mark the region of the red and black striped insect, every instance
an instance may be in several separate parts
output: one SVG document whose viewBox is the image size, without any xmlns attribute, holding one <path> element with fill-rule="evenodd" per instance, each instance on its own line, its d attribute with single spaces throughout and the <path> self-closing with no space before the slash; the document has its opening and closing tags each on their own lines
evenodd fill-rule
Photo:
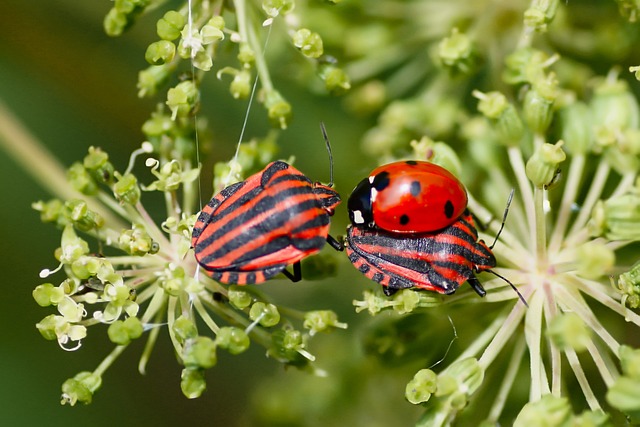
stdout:
<svg viewBox="0 0 640 427">
<path fill-rule="evenodd" d="M 320 251 L 327 241 L 337 250 L 342 250 L 342 245 L 329 235 L 330 217 L 341 200 L 337 192 L 329 185 L 314 183 L 294 167 L 282 161 L 275 161 L 244 181 L 228 186 L 215 196 L 201 212 L 194 226 L 191 245 L 195 250 L 196 260 L 208 275 L 219 282 L 227 284 L 259 284 L 282 272 L 293 281 L 301 280 L 300 260 Z M 286 270 L 288 264 L 293 264 L 293 274 Z"/>
<path fill-rule="evenodd" d="M 367 277 L 383 286 L 385 294 L 390 295 L 401 289 L 418 288 L 451 295 L 466 281 L 479 295 L 483 297 L 486 293 L 475 273 L 488 271 L 502 278 L 513 287 L 526 305 L 524 299 L 509 281 L 491 270 L 497 263 L 491 248 L 482 240 L 478 240 L 478 235 L 473 217 L 466 208 L 467 196 L 463 184 L 444 168 L 428 162 L 414 161 L 403 161 L 379 167 L 357 185 L 347 201 L 352 224 L 348 227 L 346 239 L 346 250 L 352 264 Z"/>
</svg>

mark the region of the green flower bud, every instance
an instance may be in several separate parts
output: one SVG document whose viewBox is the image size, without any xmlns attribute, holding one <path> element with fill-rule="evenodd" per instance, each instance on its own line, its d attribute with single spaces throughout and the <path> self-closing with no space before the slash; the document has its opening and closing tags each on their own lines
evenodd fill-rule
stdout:
<svg viewBox="0 0 640 427">
<path fill-rule="evenodd" d="M 192 62 L 194 67 L 204 71 L 208 71 L 212 68 L 213 64 L 213 60 L 210 54 L 205 51 L 200 51 L 192 58 Z"/>
<path fill-rule="evenodd" d="M 165 40 L 161 40 L 152 43 L 149 45 L 145 53 L 145 59 L 149 64 L 154 65 L 161 65 L 172 61 L 175 55 L 176 46 L 171 41 Z"/>
<path fill-rule="evenodd" d="M 141 321 L 136 317 L 130 317 L 123 321 L 119 320 L 112 323 L 109 327 L 107 332 L 110 340 L 117 345 L 125 345 L 129 344 L 131 340 L 139 338 L 142 334 L 144 330 Z"/>
<path fill-rule="evenodd" d="M 292 109 L 290 104 L 282 97 L 278 91 L 273 90 L 266 93 L 264 104 L 268 111 L 268 117 L 272 124 L 283 130 L 287 128 L 292 116 Z"/>
<path fill-rule="evenodd" d="M 143 133 L 149 138 L 158 137 L 162 135 L 166 135 L 176 131 L 176 123 L 172 120 L 170 116 L 164 113 L 161 106 L 160 106 L 159 110 L 152 113 L 150 118 L 143 124 L 142 129 Z"/>
<path fill-rule="evenodd" d="M 393 295 L 393 299 L 394 303 L 393 308 L 398 314 L 406 314 L 411 312 L 419 306 L 420 301 L 420 297 L 417 292 L 409 289 L 405 289 L 400 291 Z"/>
<path fill-rule="evenodd" d="M 172 72 L 171 66 L 167 64 L 163 65 L 151 66 L 144 70 L 141 70 L 138 75 L 138 81 L 137 85 L 138 91 L 138 97 L 152 96 L 157 93 L 159 87 L 163 86 L 168 80 Z"/>
<path fill-rule="evenodd" d="M 558 143 L 554 144 L 545 143 L 537 147 L 533 155 L 526 163 L 526 175 L 537 188 L 546 188 L 555 182 L 559 173 L 559 164 L 566 159 L 566 155 L 562 149 L 563 141 L 559 141 Z"/>
<path fill-rule="evenodd" d="M 88 243 L 77 236 L 72 226 L 69 225 L 64 228 L 62 235 L 61 242 L 62 253 L 60 257 L 60 261 L 66 264 L 70 264 L 84 255 L 88 254 L 89 250 Z"/>
<path fill-rule="evenodd" d="M 640 167 L 640 130 L 636 129 L 628 129 L 624 131 L 611 136 L 611 145 L 607 146 L 603 148 L 605 159 L 616 171 L 622 175 L 629 173 L 635 173 Z"/>
<path fill-rule="evenodd" d="M 32 204 L 32 208 L 40 213 L 41 221 L 46 222 L 55 222 L 61 225 L 66 225 L 67 221 L 64 215 L 64 205 L 62 201 L 58 199 L 53 199 L 47 202 L 39 201 Z"/>
<path fill-rule="evenodd" d="M 169 41 L 177 39 L 186 23 L 185 17 L 181 13 L 171 10 L 164 14 L 163 18 L 157 21 L 156 28 L 157 34 L 161 39 Z"/>
<path fill-rule="evenodd" d="M 343 69 L 337 67 L 332 65 L 325 65 L 320 68 L 319 73 L 320 78 L 325 82 L 325 87 L 331 95 L 341 95 L 349 90 L 351 86 L 350 78 Z"/>
<path fill-rule="evenodd" d="M 185 344 L 182 354 L 183 365 L 188 368 L 200 368 L 207 369 L 215 366 L 217 362 L 216 347 L 216 342 L 210 338 L 205 336 L 200 336 L 189 340 Z"/>
<path fill-rule="evenodd" d="M 229 88 L 230 92 L 235 99 L 246 99 L 249 95 L 251 91 L 251 74 L 248 70 L 244 69 L 236 73 L 231 83 Z"/>
<path fill-rule="evenodd" d="M 299 49 L 304 56 L 311 58 L 319 58 L 323 53 L 323 42 L 321 36 L 317 33 L 313 32 L 306 28 L 301 28 L 293 34 L 292 39 L 294 46 Z"/>
<path fill-rule="evenodd" d="M 623 81 L 608 78 L 595 88 L 593 97 L 590 105 L 593 113 L 592 116 L 593 120 L 592 125 L 595 130 L 596 140 L 596 144 L 601 147 L 610 146 L 618 134 L 622 133 L 628 129 L 638 129 L 640 122 L 640 116 L 639 107 L 634 95 L 629 91 L 628 84 Z"/>
<path fill-rule="evenodd" d="M 43 337 L 47 340 L 57 340 L 57 333 L 56 331 L 61 323 L 63 317 L 57 316 L 52 314 L 47 316 L 37 323 L 36 327 Z"/>
<path fill-rule="evenodd" d="M 534 0 L 529 8 L 524 12 L 524 22 L 526 26 L 534 29 L 538 32 L 547 32 L 547 25 L 552 21 L 555 16 L 559 1 L 557 0 Z"/>
<path fill-rule="evenodd" d="M 358 86 L 352 90 L 345 100 L 346 106 L 348 110 L 361 116 L 367 116 L 375 112 L 379 111 L 387 100 L 387 90 L 385 84 L 379 80 L 372 80 Z"/>
<path fill-rule="evenodd" d="M 238 61 L 242 64 L 244 68 L 250 68 L 251 64 L 255 63 L 255 53 L 249 44 L 245 43 L 241 43 L 239 46 L 239 52 L 237 56 Z"/>
<path fill-rule="evenodd" d="M 530 90 L 526 93 L 523 105 L 523 109 L 524 117 L 530 129 L 539 134 L 544 134 L 549 126 L 553 117 L 553 105 L 558 93 L 557 86 L 557 81 L 553 75 L 545 79 L 539 79 Z"/>
<path fill-rule="evenodd" d="M 235 285 L 231 285 L 228 290 L 228 297 L 231 304 L 238 309 L 242 310 L 250 305 L 252 301 L 252 298 L 250 294 L 239 287 Z"/>
<path fill-rule="evenodd" d="M 186 117 L 194 108 L 198 98 L 198 90 L 194 83 L 190 80 L 187 80 L 180 83 L 175 87 L 168 90 L 166 103 L 172 112 L 172 120 L 175 120 L 177 116 Z"/>
<path fill-rule="evenodd" d="M 640 379 L 622 376 L 617 378 L 613 385 L 609 389 L 607 392 L 606 397 L 607 402 L 613 407 L 619 410 L 629 417 L 629 421 L 634 424 L 640 421 L 640 395 L 637 390 L 640 390 Z"/>
<path fill-rule="evenodd" d="M 304 318 L 303 327 L 310 330 L 310 335 L 312 336 L 319 332 L 323 332 L 327 331 L 331 328 L 337 328 L 346 329 L 348 324 L 339 322 L 336 313 L 330 310 L 318 310 L 316 311 L 310 311 L 305 313 Z"/>
<path fill-rule="evenodd" d="M 437 396 L 451 395 L 460 392 L 467 396 L 471 395 L 481 386 L 484 379 L 484 370 L 475 358 L 467 358 L 455 362 L 446 368 L 438 377 L 438 383 L 436 393 Z M 452 379 L 455 384 L 452 388 Z"/>
<path fill-rule="evenodd" d="M 547 335 L 556 346 L 561 349 L 569 347 L 578 352 L 584 351 L 592 340 L 591 329 L 589 329 L 581 318 L 576 314 L 572 312 L 567 312 L 556 316 L 552 320 L 547 331 Z"/>
<path fill-rule="evenodd" d="M 185 397 L 192 399 L 199 398 L 206 389 L 206 382 L 204 376 L 204 370 L 199 369 L 186 368 L 182 370 L 181 381 L 181 389 Z"/>
<path fill-rule="evenodd" d="M 262 302 L 255 302 L 251 307 L 250 311 L 249 316 L 252 321 L 258 321 L 259 324 L 265 327 L 270 327 L 274 326 L 278 324 L 280 320 L 280 315 L 277 308 L 274 304 L 266 304 Z"/>
<path fill-rule="evenodd" d="M 272 341 L 272 346 L 268 352 L 278 360 L 297 366 L 301 366 L 307 364 L 309 360 L 313 360 L 313 356 L 312 356 L 306 352 L 303 336 L 300 331 L 292 329 L 281 329 L 271 333 Z"/>
<path fill-rule="evenodd" d="M 430 399 L 431 395 L 436 392 L 437 386 L 437 375 L 432 371 L 428 369 L 421 369 L 416 373 L 411 381 L 407 385 L 405 391 L 405 397 L 411 404 L 418 404 L 426 402 Z"/>
<path fill-rule="evenodd" d="M 568 425 L 572 414 L 570 405 L 567 399 L 563 397 L 558 397 L 548 394 L 536 401 L 527 403 L 522 409 L 518 415 L 513 425 L 515 427 L 547 426 L 551 427 Z"/>
<path fill-rule="evenodd" d="M 148 234 L 143 226 L 139 224 L 134 224 L 132 229 L 128 230 L 123 230 L 119 237 L 118 241 L 119 247 L 130 255 L 139 256 L 145 255 L 155 249 L 152 238 Z"/>
<path fill-rule="evenodd" d="M 589 231 L 594 236 L 604 236 L 610 240 L 640 240 L 640 193 L 631 192 L 603 201 L 598 201 L 593 209 L 592 216 L 588 224 Z"/>
<path fill-rule="evenodd" d="M 207 24 L 203 26 L 200 32 L 202 39 L 202 44 L 207 45 L 224 39 L 224 34 L 221 29 L 224 28 L 224 22 L 223 18 L 218 16 L 211 19 Z M 222 22 L 218 21 L 222 18 Z M 219 27 L 220 24 L 223 27 Z"/>
<path fill-rule="evenodd" d="M 525 83 L 534 83 L 544 76 L 544 71 L 548 66 L 551 61 L 547 54 L 539 50 L 528 47 L 524 47 L 516 50 L 505 59 L 506 68 L 503 74 L 503 80 L 507 83 L 513 85 L 517 85 Z"/>
<path fill-rule="evenodd" d="M 68 217 L 79 230 L 86 231 L 103 228 L 104 224 L 104 218 L 96 212 L 90 210 L 84 200 L 72 199 L 66 202 L 65 205 L 66 212 Z"/>
<path fill-rule="evenodd" d="M 622 371 L 625 376 L 632 378 L 636 380 L 640 380 L 640 349 L 633 348 L 625 345 L 621 345 L 619 350 L 619 354 Z"/>
<path fill-rule="evenodd" d="M 96 183 L 92 177 L 80 162 L 75 162 L 67 171 L 67 178 L 69 182 L 73 187 L 75 189 L 85 195 L 93 195 L 97 194 L 98 188 Z"/>
<path fill-rule="evenodd" d="M 460 33 L 457 28 L 453 28 L 450 36 L 444 38 L 438 45 L 438 57 L 441 63 L 454 74 L 460 73 L 466 75 L 470 74 L 475 70 L 477 63 L 477 54 L 470 38 L 465 33 Z"/>
<path fill-rule="evenodd" d="M 172 328 L 176 337 L 180 343 L 185 343 L 187 340 L 197 338 L 197 329 L 193 321 L 190 319 L 181 315 L 173 322 Z"/>
<path fill-rule="evenodd" d="M 132 174 L 130 173 L 122 175 L 115 173 L 116 181 L 113 187 L 114 195 L 119 202 L 134 205 L 139 202 L 141 191 L 137 182 L 137 178 Z"/>
<path fill-rule="evenodd" d="M 64 290 L 62 288 L 53 286 L 53 284 L 49 283 L 44 283 L 36 287 L 32 293 L 32 295 L 37 304 L 43 307 L 45 307 L 58 304 L 65 296 Z"/>
<path fill-rule="evenodd" d="M 427 160 L 445 168 L 453 174 L 460 177 L 462 173 L 462 164 L 455 150 L 450 146 L 443 142 L 436 142 L 425 136 L 418 141 L 411 141 L 410 144 L 413 150 L 413 158 L 421 160 Z"/>
<path fill-rule="evenodd" d="M 82 280 L 86 280 L 93 276 L 97 276 L 96 275 L 102 262 L 100 258 L 89 256 L 83 256 L 76 260 L 71 264 L 71 269 L 75 277 Z"/>
<path fill-rule="evenodd" d="M 593 411 L 584 411 L 579 415 L 573 418 L 571 423 L 571 427 L 608 427 L 612 426 L 610 418 L 608 414 L 601 410 L 595 410 Z"/>
<path fill-rule="evenodd" d="M 622 304 L 634 309 L 640 307 L 640 261 L 639 263 L 634 264 L 630 271 L 621 274 L 618 278 L 618 282 L 616 288 L 622 295 Z"/>
<path fill-rule="evenodd" d="M 585 278 L 595 280 L 605 275 L 615 265 L 615 252 L 603 243 L 592 241 L 579 246 L 577 252 L 577 271 L 579 275 Z"/>
<path fill-rule="evenodd" d="M 91 403 L 93 395 L 101 386 L 101 377 L 90 372 L 80 372 L 71 379 L 69 379 L 62 384 L 62 397 L 61 404 L 69 404 L 73 406 L 78 402 L 86 404 Z"/>
<path fill-rule="evenodd" d="M 492 92 L 485 94 L 474 90 L 473 95 L 481 101 L 478 104 L 478 110 L 495 124 L 497 128 L 498 134 L 501 138 L 502 142 L 508 145 L 518 145 L 524 134 L 524 126 L 514 106 L 508 102 L 505 96 L 498 92 Z"/>
<path fill-rule="evenodd" d="M 277 17 L 280 13 L 284 15 L 287 14 L 293 10 L 295 6 L 294 0 L 262 0 L 262 7 L 266 14 L 271 17 Z"/>
<path fill-rule="evenodd" d="M 361 301 L 353 300 L 353 304 L 356 308 L 355 307 L 356 314 L 364 310 L 368 310 L 370 315 L 374 316 L 380 312 L 384 309 L 393 306 L 393 302 L 381 293 L 377 293 L 370 291 L 365 291 L 363 295 L 364 299 Z"/>
<path fill-rule="evenodd" d="M 111 8 L 105 17 L 103 23 L 103 27 L 107 35 L 112 37 L 116 37 L 122 34 L 129 24 L 126 14 L 120 12 L 115 8 Z"/>
<path fill-rule="evenodd" d="M 562 138 L 568 151 L 574 154 L 586 154 L 590 149 L 592 145 L 594 136 L 592 131 L 592 127 L 588 124 L 592 123 L 591 112 L 588 106 L 581 102 L 575 102 L 559 111 L 559 116 L 562 129 Z"/>
<path fill-rule="evenodd" d="M 640 66 L 633 66 L 629 67 L 629 72 L 630 72 L 634 73 L 634 78 L 635 76 L 636 80 L 640 80 Z"/>
<path fill-rule="evenodd" d="M 236 327 L 223 327 L 217 332 L 215 343 L 220 347 L 235 355 L 239 354 L 245 351 L 249 348 L 250 342 L 248 335 L 245 331 Z"/>
<path fill-rule="evenodd" d="M 109 158 L 107 153 L 103 151 L 98 147 L 90 146 L 87 154 L 83 161 L 83 166 L 91 175 L 95 181 L 104 184 L 111 184 L 113 179 L 114 171 L 114 167 L 112 163 L 108 161 Z"/>
</svg>

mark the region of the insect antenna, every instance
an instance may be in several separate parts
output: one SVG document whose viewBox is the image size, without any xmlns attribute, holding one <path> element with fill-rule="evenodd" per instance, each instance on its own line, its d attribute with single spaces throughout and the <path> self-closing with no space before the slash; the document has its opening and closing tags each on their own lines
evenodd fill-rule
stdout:
<svg viewBox="0 0 640 427">
<path fill-rule="evenodd" d="M 323 137 L 326 144 L 326 147 L 328 152 L 330 165 L 330 181 L 328 184 L 329 187 L 333 187 L 333 159 L 331 147 L 328 135 L 327 134 L 325 126 L 323 122 L 320 122 L 320 126 Z"/>
<path fill-rule="evenodd" d="M 508 213 L 510 205 L 512 202 L 515 190 L 513 189 L 512 189 L 509 195 L 506 206 L 504 212 L 503 217 L 500 228 L 499 229 L 492 244 L 489 248 L 492 249 L 496 244 L 500 235 L 504 228 Z"/>
<path fill-rule="evenodd" d="M 522 302 L 527 308 L 529 307 L 524 297 L 518 290 L 514 284 L 505 277 L 499 274 L 492 270 L 485 270 L 487 271 L 501 279 L 510 285 L 512 288 L 517 294 L 519 298 Z"/>
</svg>

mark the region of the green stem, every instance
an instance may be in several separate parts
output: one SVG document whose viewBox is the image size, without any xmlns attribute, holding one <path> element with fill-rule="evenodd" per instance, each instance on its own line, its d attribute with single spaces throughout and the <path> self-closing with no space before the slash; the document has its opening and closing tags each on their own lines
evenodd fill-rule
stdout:
<svg viewBox="0 0 640 427">
<path fill-rule="evenodd" d="M 567 235 L 569 236 L 584 229 L 588 219 L 595 204 L 600 197 L 610 171 L 610 165 L 605 161 L 600 161 L 594 177 L 589 188 L 589 191 L 580 211 L 569 232 Z"/>
<path fill-rule="evenodd" d="M 526 344 L 525 340 L 521 338 L 517 342 L 512 352 L 511 359 L 505 373 L 504 374 L 502 383 L 489 413 L 488 420 L 491 421 L 497 425 L 498 419 L 504 408 L 506 402 L 514 383 L 523 358 L 524 352 L 526 348 Z"/>
<path fill-rule="evenodd" d="M 525 321 L 525 337 L 529 351 L 531 380 L 530 401 L 536 401 L 540 399 L 543 394 L 544 390 L 549 388 L 547 382 L 544 372 L 544 366 L 541 351 L 542 317 L 544 298 L 544 292 L 535 292 L 529 302 L 529 307 Z"/>
<path fill-rule="evenodd" d="M 41 186 L 53 195 L 63 200 L 78 199 L 85 199 L 86 196 L 74 190 L 69 184 L 66 177 L 66 171 L 54 156 L 33 135 L 29 133 L 16 116 L 14 116 L 0 99 L 0 146 Z M 86 198 L 87 203 L 90 209 L 100 214 L 106 222 L 116 228 L 125 228 L 124 223 L 109 210 L 91 198 Z"/>
<path fill-rule="evenodd" d="M 537 262 L 537 267 L 540 272 L 545 271 L 548 265 L 546 235 L 546 216 L 545 212 L 546 190 L 538 188 L 534 188 L 535 223 L 535 238 Z"/>
<path fill-rule="evenodd" d="M 534 198 L 531 189 L 531 185 L 526 175 L 525 166 L 520 149 L 517 147 L 508 147 L 508 155 L 513 171 L 514 171 L 520 192 L 520 196 L 524 204 L 524 208 L 527 216 L 527 222 L 529 225 L 529 240 L 532 245 L 536 240 L 535 217 L 535 207 Z"/>
<path fill-rule="evenodd" d="M 121 345 L 114 348 L 111 352 L 99 365 L 93 372 L 93 374 L 99 377 L 102 377 L 104 373 L 115 361 L 120 355 L 128 346 L 128 345 Z"/>
<path fill-rule="evenodd" d="M 555 227 L 551 235 L 549 246 L 549 252 L 553 255 L 559 251 L 566 231 L 569 219 L 571 215 L 581 179 L 584 169 L 586 157 L 582 154 L 579 154 L 572 158 L 566 183 L 564 190 L 559 213 L 557 218 Z"/>
<path fill-rule="evenodd" d="M 596 411 L 601 410 L 599 403 L 592 390 L 575 351 L 568 347 L 565 351 L 566 357 L 582 390 L 586 400 L 591 410 Z"/>
<path fill-rule="evenodd" d="M 502 350 L 508 341 L 513 335 L 515 330 L 519 325 L 522 318 L 527 311 L 523 304 L 514 304 L 514 305 L 509 314 L 505 319 L 499 318 L 495 320 L 500 320 L 499 329 L 487 347 L 478 361 L 485 371 Z"/>
</svg>

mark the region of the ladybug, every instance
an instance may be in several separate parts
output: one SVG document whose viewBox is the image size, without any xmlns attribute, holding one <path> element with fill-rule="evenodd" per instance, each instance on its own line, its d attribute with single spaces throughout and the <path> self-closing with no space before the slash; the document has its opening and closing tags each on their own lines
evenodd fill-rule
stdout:
<svg viewBox="0 0 640 427">
<path fill-rule="evenodd" d="M 487 293 L 475 274 L 486 270 L 508 282 L 526 305 L 526 301 L 511 282 L 491 270 L 498 264 L 490 247 L 482 240 L 478 240 L 478 234 L 473 217 L 467 208 L 467 193 L 462 183 L 446 169 L 432 163 L 421 161 L 401 161 L 379 167 L 357 185 L 347 201 L 351 223 L 347 230 L 346 249 L 350 262 L 368 278 L 382 285 L 385 295 L 391 295 L 400 289 L 415 288 L 433 291 L 443 294 L 453 294 L 464 282 L 468 283 L 479 296 L 484 297 Z"/>
<path fill-rule="evenodd" d="M 321 250 L 326 242 L 340 251 L 343 246 L 328 234 L 330 217 L 341 200 L 338 193 L 329 185 L 314 183 L 294 167 L 282 161 L 275 161 L 266 166 L 263 170 L 242 181 L 226 187 L 203 208 L 194 226 L 191 244 L 195 251 L 196 260 L 209 276 L 223 284 L 259 284 L 282 272 L 293 281 L 301 280 L 300 260 Z M 285 269 L 289 264 L 293 264 L 293 274 Z"/>
<path fill-rule="evenodd" d="M 465 212 L 468 200 L 465 187 L 455 176 L 441 166 L 425 161 L 401 161 L 379 167 L 372 171 L 369 177 L 361 181 L 354 189 L 348 200 L 349 217 L 354 226 L 375 230 L 384 230 L 396 233 L 421 233 L 437 231 L 452 224 Z"/>
</svg>

